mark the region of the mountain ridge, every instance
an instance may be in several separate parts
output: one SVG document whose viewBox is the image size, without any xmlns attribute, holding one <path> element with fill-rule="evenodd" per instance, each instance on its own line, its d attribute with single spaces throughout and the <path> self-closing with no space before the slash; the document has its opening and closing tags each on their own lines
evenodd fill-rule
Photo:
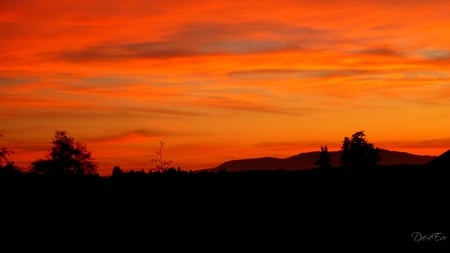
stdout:
<svg viewBox="0 0 450 253">
<path fill-rule="evenodd" d="M 215 171 L 224 170 L 232 172 L 233 171 L 245 171 L 268 170 L 305 170 L 318 167 L 314 164 L 317 160 L 321 151 L 312 151 L 308 152 L 303 152 L 286 158 L 264 157 L 231 160 L 224 162 L 216 167 L 203 170 L 204 171 Z M 381 165 L 422 165 L 427 164 L 438 157 L 438 156 L 412 154 L 412 153 L 384 149 L 380 149 L 379 155 L 383 159 L 378 163 Z M 333 167 L 338 167 L 340 164 L 340 158 L 342 151 L 329 151 L 330 157 Z"/>
</svg>

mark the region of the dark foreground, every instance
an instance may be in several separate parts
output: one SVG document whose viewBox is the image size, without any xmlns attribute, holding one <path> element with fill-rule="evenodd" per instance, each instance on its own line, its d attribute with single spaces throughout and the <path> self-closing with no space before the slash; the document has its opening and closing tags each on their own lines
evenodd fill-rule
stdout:
<svg viewBox="0 0 450 253">
<path fill-rule="evenodd" d="M 2 228 L 8 231 L 7 238 L 32 240 L 35 246 L 60 243 L 64 249 L 77 249 L 91 242 L 95 245 L 119 247 L 124 246 L 128 252 L 135 247 L 142 252 L 153 252 L 163 240 L 168 251 L 173 247 L 203 247 L 212 252 L 224 250 L 239 252 L 245 250 L 255 251 L 272 248 L 277 252 L 297 252 L 301 249 L 331 247 L 335 250 L 343 246 L 391 249 L 395 247 L 418 249 L 448 247 L 450 232 L 448 220 L 450 214 L 449 201 L 450 184 L 447 170 L 409 166 L 383 168 L 357 173 L 344 170 L 291 172 L 285 171 L 268 172 L 208 173 L 166 173 L 146 175 L 140 173 L 110 177 L 54 177 L 30 175 L 0 178 L 2 203 Z M 18 243 L 16 247 L 27 245 Z"/>
</svg>

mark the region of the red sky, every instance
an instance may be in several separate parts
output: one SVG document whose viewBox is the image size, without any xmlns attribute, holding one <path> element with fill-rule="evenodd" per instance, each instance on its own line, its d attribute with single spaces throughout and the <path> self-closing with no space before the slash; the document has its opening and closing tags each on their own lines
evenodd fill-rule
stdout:
<svg viewBox="0 0 450 253">
<path fill-rule="evenodd" d="M 103 0 L 77 1 L 21 0 L 0 2 L 0 131 L 4 136 L 0 143 L 16 153 L 10 158 L 23 167 L 48 153 L 55 130 L 63 129 L 88 146 L 99 164 L 101 174 L 109 174 L 114 164 L 125 168 L 148 168 L 161 140 L 166 143 L 164 153 L 175 165 L 186 169 L 209 168 L 225 160 L 258 156 L 289 156 L 304 151 L 319 150 L 320 145 L 328 145 L 330 149 L 338 149 L 343 138 L 358 130 L 365 130 L 369 139 L 379 147 L 426 154 L 439 154 L 450 148 L 450 18 L 450 0 L 368 1 L 300 1 L 288 0 L 266 1 L 151 1 L 139 0 L 117 1 Z"/>
</svg>

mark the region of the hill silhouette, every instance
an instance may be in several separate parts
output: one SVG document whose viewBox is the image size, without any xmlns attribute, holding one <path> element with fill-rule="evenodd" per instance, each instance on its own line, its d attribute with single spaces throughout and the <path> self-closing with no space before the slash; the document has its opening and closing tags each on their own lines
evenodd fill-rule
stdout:
<svg viewBox="0 0 450 253">
<path fill-rule="evenodd" d="M 213 171 L 226 170 L 231 172 L 234 171 L 249 171 L 272 170 L 304 170 L 316 167 L 314 164 L 317 160 L 320 154 L 320 151 L 315 151 L 311 152 L 307 152 L 286 158 L 263 157 L 259 158 L 244 159 L 227 161 L 214 168 L 206 169 L 206 171 Z M 380 149 L 379 154 L 381 158 L 380 165 L 424 165 L 437 158 L 436 156 L 418 155 L 405 152 L 393 151 L 384 149 Z M 329 151 L 332 166 L 337 167 L 341 165 L 340 162 L 342 151 Z M 448 155 L 450 158 L 450 150 Z"/>
<path fill-rule="evenodd" d="M 446 168 L 450 168 L 450 150 L 447 150 L 447 151 L 430 161 L 429 164 L 430 165 L 434 167 Z"/>
</svg>

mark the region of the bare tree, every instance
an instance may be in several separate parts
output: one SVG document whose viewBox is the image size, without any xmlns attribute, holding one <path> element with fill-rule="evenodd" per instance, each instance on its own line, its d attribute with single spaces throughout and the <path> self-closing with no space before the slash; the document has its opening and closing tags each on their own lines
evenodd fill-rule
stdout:
<svg viewBox="0 0 450 253">
<path fill-rule="evenodd" d="M 155 167 L 151 170 L 154 171 L 163 172 L 169 169 L 172 164 L 172 161 L 168 160 L 165 160 L 163 156 L 163 152 L 164 142 L 162 141 L 160 141 L 160 147 L 159 151 L 156 152 L 156 157 L 153 159 L 152 160 L 153 163 L 156 163 Z"/>
</svg>

